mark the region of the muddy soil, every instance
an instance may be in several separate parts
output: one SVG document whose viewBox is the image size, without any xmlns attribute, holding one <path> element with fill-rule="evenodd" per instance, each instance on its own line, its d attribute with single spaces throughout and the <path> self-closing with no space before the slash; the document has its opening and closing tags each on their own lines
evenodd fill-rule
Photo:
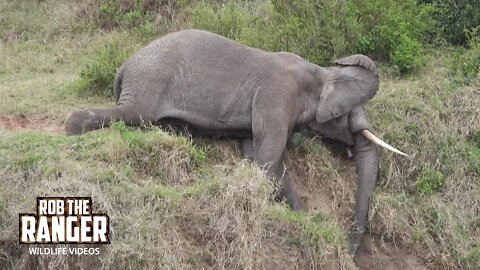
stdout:
<svg viewBox="0 0 480 270">
<path fill-rule="evenodd" d="M 12 115 L 0 116 L 0 130 L 1 128 L 17 131 L 27 130 L 40 131 L 50 133 L 63 133 L 64 128 L 63 123 L 64 119 L 46 115 L 42 114 L 31 114 L 29 115 Z"/>
</svg>

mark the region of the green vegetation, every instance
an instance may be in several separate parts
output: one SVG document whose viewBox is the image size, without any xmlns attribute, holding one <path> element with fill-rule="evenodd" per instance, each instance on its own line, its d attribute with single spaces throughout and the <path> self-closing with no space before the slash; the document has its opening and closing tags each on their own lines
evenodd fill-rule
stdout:
<svg viewBox="0 0 480 270">
<path fill-rule="evenodd" d="M 436 20 L 436 27 L 439 31 L 441 36 L 453 44 L 466 44 L 468 40 L 468 36 L 465 32 L 465 30 L 470 30 L 480 25 L 480 0 L 424 0 L 420 2 L 429 2 L 435 6 L 435 11 L 432 15 Z"/>
<path fill-rule="evenodd" d="M 79 92 L 91 92 L 109 97 L 113 96 L 113 86 L 117 70 L 128 58 L 134 51 L 140 47 L 139 44 L 128 44 L 128 34 L 124 33 L 117 35 L 113 35 L 103 43 L 100 47 L 95 49 L 91 59 L 82 69 L 80 73 L 80 80 L 75 87 Z"/>
<path fill-rule="evenodd" d="M 419 177 L 417 177 L 416 186 L 418 192 L 424 194 L 428 194 L 426 195 L 432 194 L 440 190 L 443 186 L 445 182 L 445 177 L 442 173 L 428 167 L 429 166 L 425 166 L 421 169 Z"/>
<path fill-rule="evenodd" d="M 341 230 L 333 219 L 321 213 L 309 215 L 299 212 L 286 211 L 283 209 L 272 209 L 270 216 L 274 218 L 275 221 L 282 221 L 297 226 L 300 230 L 300 235 L 301 241 L 306 241 L 311 246 L 315 248 L 316 252 L 322 252 L 326 254 L 331 254 L 335 252 L 336 246 L 347 246 L 348 244 L 343 231 Z"/>
<path fill-rule="evenodd" d="M 480 26 L 478 26 L 470 31 L 466 31 L 468 44 L 468 49 L 464 48 L 458 48 L 453 54 L 451 63 L 451 67 L 454 78 L 454 82 L 460 84 L 469 84 L 476 79 L 480 77 Z"/>
<path fill-rule="evenodd" d="M 353 53 L 364 53 L 377 60 L 382 78 L 379 93 L 367 105 L 376 135 L 411 155 L 405 158 L 381 150 L 379 183 L 372 200 L 369 219 L 369 236 L 379 242 L 374 251 L 382 254 L 383 247 L 398 243 L 421 264 L 448 269 L 480 269 L 479 225 L 480 201 L 480 79 L 480 44 L 476 1 L 357 1 L 293 0 L 224 1 L 210 0 L 159 1 L 69 0 L 19 1 L 0 0 L 0 54 L 0 92 L 3 101 L 0 111 L 0 269 L 20 268 L 32 265 L 42 268 L 65 266 L 73 262 L 64 258 L 30 257 L 24 247 L 17 244 L 18 212 L 32 212 L 35 196 L 93 196 L 94 208 L 111 215 L 113 243 L 103 249 L 100 258 L 77 257 L 74 262 L 84 268 L 101 265 L 107 268 L 188 269 L 207 268 L 252 269 L 277 267 L 355 269 L 348 253 L 348 233 L 356 186 L 354 161 L 346 158 L 344 145 L 337 145 L 303 133 L 293 133 L 286 156 L 288 172 L 310 207 L 311 213 L 296 213 L 271 198 L 275 188 L 258 168 L 243 160 L 235 144 L 227 140 L 195 139 L 169 134 L 155 127 L 128 128 L 122 123 L 78 137 L 67 137 L 57 132 L 39 132 L 49 125 L 60 127 L 68 111 L 80 108 L 108 107 L 113 104 L 111 93 L 116 70 L 133 52 L 161 34 L 180 29 L 194 27 L 216 32 L 245 44 L 273 51 L 290 51 L 318 64 L 329 65 L 336 58 Z"/>
<path fill-rule="evenodd" d="M 429 5 L 419 5 L 416 0 L 397 1 L 393 0 L 384 1 L 378 0 L 364 0 L 362 1 L 352 1 L 356 3 L 356 16 L 358 19 L 358 23 L 362 25 L 362 33 L 359 39 L 357 47 L 359 52 L 373 56 L 377 59 L 387 61 L 391 63 L 397 68 L 400 73 L 404 73 L 409 72 L 419 67 L 425 63 L 425 56 L 424 47 L 427 40 L 425 37 L 431 30 L 433 21 L 429 16 L 433 8 Z"/>
<path fill-rule="evenodd" d="M 437 3 L 419 3 L 415 0 L 401 1 L 380 1 L 376 0 L 348 1 L 327 1 L 323 0 L 293 1 L 274 0 L 270 1 L 226 1 L 187 1 L 159 3 L 155 1 L 126 2 L 110 0 L 97 0 L 82 13 L 91 14 L 83 17 L 82 24 L 84 28 L 124 31 L 133 36 L 136 43 L 124 43 L 123 39 L 113 40 L 97 50 L 96 55 L 83 69 L 78 89 L 82 90 L 93 89 L 101 93 L 111 93 L 114 72 L 131 52 L 160 34 L 172 29 L 190 27 L 208 30 L 238 41 L 244 44 L 271 51 L 287 51 L 295 53 L 314 63 L 321 65 L 329 65 L 333 59 L 353 53 L 363 53 L 376 60 L 388 63 L 396 75 L 412 72 L 427 62 L 426 49 L 434 40 L 435 24 L 443 20 L 437 16 L 443 7 Z M 474 18 L 465 27 L 466 38 L 469 42 L 471 49 L 466 51 L 459 49 L 452 62 L 452 69 L 458 83 L 469 83 L 478 73 L 477 44 L 478 34 L 475 29 Z M 449 34 L 438 34 L 437 39 L 449 39 Z"/>
<path fill-rule="evenodd" d="M 287 51 L 295 53 L 316 64 L 327 65 L 334 58 L 357 52 L 368 54 L 378 60 L 387 61 L 397 66 L 399 72 L 404 73 L 419 67 L 425 62 L 423 47 L 425 42 L 424 37 L 430 30 L 432 20 L 429 16 L 432 9 L 430 5 L 418 5 L 415 0 L 403 1 L 327 1 L 323 0 L 291 1 L 273 0 L 256 3 L 236 1 L 232 1 L 227 4 L 214 5 L 204 2 L 199 2 L 186 11 L 192 26 L 215 32 L 249 45 L 273 51 Z"/>
</svg>

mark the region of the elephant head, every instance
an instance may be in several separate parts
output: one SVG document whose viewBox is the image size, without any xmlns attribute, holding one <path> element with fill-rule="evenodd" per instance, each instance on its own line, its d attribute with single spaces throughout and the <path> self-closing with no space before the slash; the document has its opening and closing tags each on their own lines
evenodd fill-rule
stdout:
<svg viewBox="0 0 480 270">
<path fill-rule="evenodd" d="M 353 145 L 356 154 L 357 176 L 358 174 L 355 211 L 356 213 L 351 232 L 352 253 L 355 253 L 360 244 L 363 233 L 366 227 L 370 198 L 374 189 L 378 173 L 379 157 L 375 144 L 402 155 L 407 155 L 394 148 L 373 135 L 371 122 L 365 109 L 364 104 L 376 94 L 379 84 L 379 76 L 375 64 L 367 57 L 363 55 L 353 55 L 336 61 L 337 66 L 325 69 L 325 78 L 320 97 L 315 119 L 308 124 L 309 128 L 319 135 L 344 142 L 349 145 Z"/>
</svg>

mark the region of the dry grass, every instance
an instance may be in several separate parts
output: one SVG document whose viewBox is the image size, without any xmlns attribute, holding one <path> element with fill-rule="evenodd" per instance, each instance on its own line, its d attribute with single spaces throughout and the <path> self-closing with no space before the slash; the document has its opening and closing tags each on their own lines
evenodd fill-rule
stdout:
<svg viewBox="0 0 480 270">
<path fill-rule="evenodd" d="M 46 43 L 55 38 L 70 35 L 76 26 L 75 17 L 73 10 L 75 5 L 72 1 L 63 0 L 57 1 L 53 0 L 39 1 L 20 1 L 0 0 L 0 13 L 2 13 L 2 27 L 0 30 L 0 38 L 4 41 L 16 41 L 36 39 L 40 40 Z"/>
<path fill-rule="evenodd" d="M 371 104 L 370 111 L 379 134 L 411 155 L 411 158 L 403 159 L 389 153 L 384 153 L 382 160 L 381 183 L 373 199 L 370 217 L 372 233 L 390 241 L 406 244 L 428 263 L 449 268 L 478 269 L 480 265 L 478 218 L 480 211 L 480 181 L 478 167 L 480 163 L 480 150 L 468 138 L 480 131 L 480 102 L 479 81 L 469 87 L 458 87 L 452 84 L 448 71 L 445 67 L 448 59 L 441 55 L 447 51 L 437 51 L 423 71 L 421 78 L 411 78 L 398 81 L 394 80 L 383 82 L 381 91 Z"/>
<path fill-rule="evenodd" d="M 94 265 L 102 265 L 106 268 L 134 268 L 153 269 L 164 268 L 197 269 L 263 269 L 320 267 L 327 262 L 335 268 L 340 265 L 342 269 L 353 269 L 352 261 L 346 253 L 347 247 L 345 233 L 331 217 L 321 214 L 295 213 L 272 200 L 275 188 L 260 169 L 246 161 L 241 161 L 234 151 L 228 150 L 214 155 L 223 162 L 206 159 L 206 151 L 213 151 L 206 145 L 201 148 L 195 146 L 186 138 L 169 135 L 156 129 L 148 131 L 131 131 L 120 124 L 109 131 L 95 132 L 82 137 L 68 137 L 28 132 L 4 132 L 0 139 L 1 171 L 1 192 L 0 253 L 2 257 L 2 268 L 12 266 L 16 268 L 35 266 L 42 268 L 60 267 L 67 268 L 76 263 L 87 268 Z M 68 256 L 29 256 L 26 246 L 19 246 L 16 241 L 18 212 L 33 212 L 35 196 L 71 196 L 92 196 L 95 211 L 108 213 L 111 219 L 111 245 L 103 249 L 101 256 L 82 257 Z M 175 160 L 165 167 L 163 161 L 171 156 Z M 146 155 L 152 163 L 144 164 Z"/>
</svg>

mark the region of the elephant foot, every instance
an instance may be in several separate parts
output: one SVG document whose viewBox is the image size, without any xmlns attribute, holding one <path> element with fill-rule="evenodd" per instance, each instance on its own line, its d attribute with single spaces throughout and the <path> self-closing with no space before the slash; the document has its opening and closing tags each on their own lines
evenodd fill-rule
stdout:
<svg viewBox="0 0 480 270">
<path fill-rule="evenodd" d="M 254 153 L 253 140 L 251 139 L 242 139 L 241 141 L 240 148 L 241 152 L 246 159 L 253 160 L 254 158 Z"/>
<path fill-rule="evenodd" d="M 349 238 L 350 240 L 350 246 L 349 253 L 353 256 L 355 257 L 361 245 L 363 237 L 364 237 L 364 229 L 356 227 L 353 227 L 351 230 Z"/>
<path fill-rule="evenodd" d="M 284 192 L 280 192 L 279 194 L 278 192 L 276 197 L 275 195 L 275 201 L 278 202 L 283 202 L 287 203 L 291 210 L 292 209 L 294 211 L 305 211 L 304 203 L 300 200 L 291 200 L 284 195 Z"/>
<path fill-rule="evenodd" d="M 306 210 L 305 206 L 303 201 L 296 191 L 294 189 L 290 180 L 284 179 L 282 186 L 281 196 L 286 199 L 286 201 L 293 211 L 302 211 Z"/>
<path fill-rule="evenodd" d="M 119 121 L 122 111 L 115 107 L 110 109 L 89 109 L 71 112 L 67 117 L 65 121 L 65 131 L 67 135 L 80 135 L 87 132 L 109 126 L 110 122 L 115 121 Z"/>
<path fill-rule="evenodd" d="M 83 110 L 81 111 L 76 111 L 72 112 L 66 117 L 65 124 L 65 131 L 67 135 L 80 135 L 91 130 L 95 129 L 95 127 L 99 125 L 99 121 L 95 119 L 96 115 L 92 111 L 88 110 Z"/>
</svg>

